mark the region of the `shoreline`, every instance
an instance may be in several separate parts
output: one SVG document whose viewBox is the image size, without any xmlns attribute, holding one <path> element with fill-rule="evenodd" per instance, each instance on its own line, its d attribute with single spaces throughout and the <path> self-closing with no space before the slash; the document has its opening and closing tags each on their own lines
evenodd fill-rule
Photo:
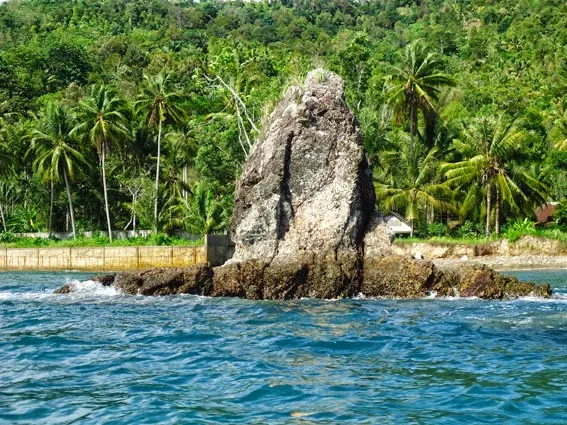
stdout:
<svg viewBox="0 0 567 425">
<path fill-rule="evenodd" d="M 486 265 L 498 271 L 527 270 L 549 270 L 553 269 L 560 270 L 567 269 L 567 256 L 531 255 L 520 255 L 518 256 L 490 256 L 474 257 L 465 259 L 459 258 L 426 258 L 426 260 L 431 261 L 437 266 L 442 267 L 454 267 L 460 265 Z"/>
</svg>

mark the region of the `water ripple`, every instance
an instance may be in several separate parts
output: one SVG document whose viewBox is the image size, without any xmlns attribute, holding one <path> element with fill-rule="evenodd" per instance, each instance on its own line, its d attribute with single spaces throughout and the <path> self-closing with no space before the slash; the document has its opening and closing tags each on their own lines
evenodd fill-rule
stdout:
<svg viewBox="0 0 567 425">
<path fill-rule="evenodd" d="M 523 278 L 549 281 L 561 296 L 550 300 L 523 299 L 506 302 L 455 299 L 395 300 L 358 299 L 332 302 L 309 300 L 283 302 L 216 299 L 193 296 L 150 298 L 123 295 L 90 283 L 80 284 L 85 275 L 37 273 L 5 273 L 0 280 L 0 423 L 85 424 L 179 424 L 401 424 L 566 424 L 567 418 L 567 299 L 567 272 L 527 272 Z M 53 295 L 52 290 L 66 281 L 81 288 L 73 296 Z"/>
</svg>

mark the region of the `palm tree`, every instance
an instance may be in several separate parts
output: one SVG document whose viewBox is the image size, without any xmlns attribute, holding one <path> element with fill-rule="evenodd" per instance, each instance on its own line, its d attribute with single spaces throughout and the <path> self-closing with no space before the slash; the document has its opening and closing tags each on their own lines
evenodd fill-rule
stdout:
<svg viewBox="0 0 567 425">
<path fill-rule="evenodd" d="M 102 172 L 103 185 L 105 208 L 109 237 L 112 242 L 112 231 L 108 203 L 105 162 L 106 157 L 112 146 L 120 137 L 128 137 L 127 123 L 126 104 L 122 99 L 118 97 L 116 91 L 106 86 L 102 85 L 97 87 L 93 87 L 87 100 L 80 104 L 80 122 L 72 131 L 85 134 L 95 146 L 99 155 Z"/>
<path fill-rule="evenodd" d="M 229 218 L 226 209 L 223 208 L 222 199 L 216 200 L 211 190 L 203 185 L 198 185 L 195 189 L 193 195 L 193 202 L 187 205 L 189 206 L 186 216 L 186 228 L 192 233 L 204 235 L 224 230 L 228 224 Z"/>
<path fill-rule="evenodd" d="M 51 186 L 51 200 L 49 226 L 51 232 L 51 227 L 53 208 L 53 184 L 59 182 L 63 176 L 67 194 L 73 237 L 76 238 L 76 231 L 70 181 L 74 180 L 76 167 L 80 164 L 87 165 L 83 156 L 73 145 L 75 144 L 71 134 L 75 124 L 75 116 L 67 107 L 50 103 L 45 109 L 38 127 L 32 131 L 30 151 L 35 152 L 36 158 L 33 163 L 34 168 L 43 180 L 50 182 Z"/>
<path fill-rule="evenodd" d="M 436 55 L 428 51 L 419 40 L 406 46 L 402 60 L 402 67 L 392 67 L 392 73 L 386 77 L 385 87 L 387 98 L 387 104 L 394 110 L 397 121 L 409 119 L 410 129 L 410 156 L 413 156 L 415 134 L 418 130 L 418 114 L 421 110 L 425 123 L 431 123 L 438 115 L 433 103 L 438 100 L 441 86 L 455 86 L 455 81 L 450 76 L 440 71 L 441 63 Z"/>
<path fill-rule="evenodd" d="M 9 154 L 8 147 L 13 138 L 12 130 L 11 126 L 4 117 L 0 117 L 0 177 L 3 179 L 0 182 L 0 219 L 2 220 L 3 232 L 7 231 L 4 208 L 4 187 L 8 187 L 8 183 L 4 179 L 10 175 L 13 169 L 13 156 Z"/>
<path fill-rule="evenodd" d="M 8 206 L 13 205 L 17 198 L 17 194 L 19 193 L 17 185 L 12 181 L 8 181 L 4 180 L 0 180 L 0 218 L 2 221 L 2 230 L 7 233 L 6 212 Z"/>
<path fill-rule="evenodd" d="M 560 118 L 555 121 L 554 125 L 559 131 L 561 135 L 560 139 L 554 143 L 554 147 L 559 151 L 567 151 L 567 112 L 564 112 Z"/>
<path fill-rule="evenodd" d="M 498 236 L 500 229 L 500 214 L 502 205 L 506 205 L 513 211 L 519 211 L 522 203 L 532 204 L 539 204 L 544 201 L 549 188 L 520 166 L 514 161 L 521 156 L 526 134 L 515 126 L 515 120 L 506 121 L 502 115 L 498 118 L 488 117 L 479 117 L 473 124 L 463 129 L 463 140 L 454 140 L 454 148 L 464 159 L 458 162 L 444 164 L 442 167 L 448 184 L 465 192 L 465 205 L 471 206 L 470 200 L 478 196 L 478 189 L 482 190 L 485 200 L 486 222 L 486 235 L 490 237 L 491 229 L 491 218 L 493 211 L 495 218 L 495 231 Z"/>
<path fill-rule="evenodd" d="M 381 167 L 376 176 L 375 190 L 377 198 L 387 209 L 396 210 L 403 209 L 405 213 L 405 218 L 410 221 L 411 229 L 411 236 L 413 236 L 415 220 L 420 218 L 422 211 L 426 216 L 428 211 L 433 212 L 434 210 L 451 209 L 451 204 L 444 199 L 449 198 L 447 187 L 442 184 L 436 183 L 438 164 L 437 156 L 438 150 L 434 148 L 428 150 L 421 144 L 416 145 L 413 150 L 408 144 L 402 144 L 402 150 L 383 152 L 381 156 Z"/>
<path fill-rule="evenodd" d="M 157 157 L 155 187 L 154 210 L 154 231 L 157 232 L 158 220 L 158 200 L 160 165 L 161 148 L 162 128 L 164 123 L 169 120 L 175 123 L 183 122 L 184 112 L 181 106 L 182 97 L 179 93 L 170 91 L 168 89 L 171 74 L 163 71 L 155 76 L 144 75 L 146 83 L 145 87 L 136 104 L 136 110 L 145 111 L 147 125 L 158 127 L 157 146 Z"/>
<path fill-rule="evenodd" d="M 13 157 L 9 153 L 8 147 L 10 142 L 10 136 L 9 131 L 4 125 L 0 118 L 0 176 L 4 177 L 10 173 L 13 163 Z"/>
<path fill-rule="evenodd" d="M 179 129 L 168 133 L 165 139 L 167 144 L 167 148 L 170 153 L 170 165 L 176 174 L 181 169 L 181 178 L 180 182 L 182 199 L 187 202 L 189 194 L 189 182 L 192 172 L 194 160 L 197 154 L 198 145 L 193 131 L 194 127 L 191 122 Z"/>
</svg>

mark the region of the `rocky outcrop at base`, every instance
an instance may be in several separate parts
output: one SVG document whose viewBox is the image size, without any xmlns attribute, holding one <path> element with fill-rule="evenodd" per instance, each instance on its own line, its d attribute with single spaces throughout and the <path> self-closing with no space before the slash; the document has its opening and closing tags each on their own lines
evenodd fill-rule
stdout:
<svg viewBox="0 0 567 425">
<path fill-rule="evenodd" d="M 183 268 L 157 268 L 113 274 L 108 274 L 96 276 L 90 280 L 98 282 L 103 286 L 113 286 L 122 293 L 132 295 L 138 295 L 157 296 L 187 294 L 208 296 L 212 294 L 213 290 L 213 272 L 212 268 L 206 265 L 196 265 Z M 67 294 L 75 291 L 75 286 L 71 284 L 67 284 L 53 292 L 57 294 Z"/>
<path fill-rule="evenodd" d="M 548 284 L 538 285 L 531 282 L 521 282 L 514 277 L 502 275 L 488 267 L 476 265 L 441 269 L 429 261 L 395 256 L 388 256 L 365 262 L 364 280 L 359 286 L 351 285 L 346 292 L 338 292 L 332 282 L 314 287 L 308 279 L 313 267 L 307 264 L 291 264 L 287 267 L 275 268 L 258 261 L 246 261 L 229 268 L 219 267 L 212 269 L 205 265 L 197 265 L 184 268 L 163 268 L 99 276 L 92 279 L 104 286 L 113 285 L 124 294 L 158 296 L 184 294 L 278 300 L 296 299 L 309 297 L 314 298 L 334 299 L 362 295 L 368 297 L 391 298 L 421 298 L 434 295 L 445 297 L 475 297 L 483 299 L 510 299 L 527 296 L 551 297 L 551 288 Z M 73 285 L 65 285 L 54 293 L 65 294 L 74 291 Z M 314 270 L 319 275 L 322 270 Z"/>
<path fill-rule="evenodd" d="M 476 265 L 447 268 L 439 269 L 433 262 L 429 261 L 396 256 L 388 256 L 365 262 L 364 280 L 360 290 L 363 295 L 371 297 L 400 298 L 420 298 L 433 295 L 447 297 L 474 297 L 484 299 L 510 299 L 527 296 L 550 297 L 552 292 L 548 284 L 537 285 L 531 282 L 521 282 L 515 277 L 503 275 L 486 266 Z"/>
<path fill-rule="evenodd" d="M 287 263 L 268 264 L 255 260 L 247 260 L 216 268 L 214 272 L 214 285 L 213 296 L 233 296 L 254 299 L 271 299 L 278 300 L 308 298 L 317 298 L 330 299 L 351 297 L 357 294 L 360 284 L 358 280 L 352 280 L 340 275 L 340 270 L 335 267 L 336 263 L 327 264 L 319 262 L 313 264 L 293 262 Z"/>
<path fill-rule="evenodd" d="M 211 295 L 213 284 L 213 272 L 211 268 L 205 265 L 196 265 L 185 268 L 166 268 L 150 269 L 141 271 L 120 273 L 115 276 L 114 285 L 118 290 L 128 294 L 153 295 L 174 295 L 178 294 Z"/>
</svg>

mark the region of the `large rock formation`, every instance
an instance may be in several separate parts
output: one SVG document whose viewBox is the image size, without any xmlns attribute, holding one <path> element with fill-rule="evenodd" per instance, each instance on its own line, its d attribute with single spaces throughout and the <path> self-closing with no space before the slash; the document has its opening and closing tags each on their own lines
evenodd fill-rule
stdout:
<svg viewBox="0 0 567 425">
<path fill-rule="evenodd" d="M 356 120 L 345 102 L 343 80 L 335 74 L 319 69 L 309 73 L 302 88 L 292 86 L 271 115 L 263 133 L 255 144 L 246 162 L 238 185 L 232 225 L 236 251 L 232 261 L 215 271 L 215 292 L 220 295 L 234 294 L 235 282 L 246 288 L 255 287 L 254 297 L 285 298 L 302 296 L 331 297 L 352 295 L 359 288 L 362 276 L 363 240 L 367 225 L 374 211 L 375 198 L 371 174 L 363 150 L 361 133 Z"/>
<path fill-rule="evenodd" d="M 468 267 L 455 270 L 440 270 L 430 262 L 392 255 L 388 230 L 380 215 L 374 212 L 375 199 L 371 174 L 363 151 L 360 131 L 356 120 L 345 102 L 343 80 L 335 74 L 322 70 L 315 70 L 308 75 L 303 88 L 291 87 L 269 118 L 267 125 L 251 151 L 238 184 L 232 224 L 236 250 L 233 260 L 212 270 L 205 264 L 184 269 L 156 269 L 101 277 L 102 285 L 112 284 L 127 294 L 162 295 L 185 293 L 218 296 L 234 296 L 255 299 L 284 299 L 308 297 L 328 298 L 349 297 L 361 293 L 367 296 L 415 298 L 435 293 L 444 296 L 458 295 L 494 299 L 527 295 L 550 296 L 549 285 L 537 286 L 500 275 L 487 267 Z M 70 286 L 61 288 L 62 294 L 73 290 Z"/>
</svg>

